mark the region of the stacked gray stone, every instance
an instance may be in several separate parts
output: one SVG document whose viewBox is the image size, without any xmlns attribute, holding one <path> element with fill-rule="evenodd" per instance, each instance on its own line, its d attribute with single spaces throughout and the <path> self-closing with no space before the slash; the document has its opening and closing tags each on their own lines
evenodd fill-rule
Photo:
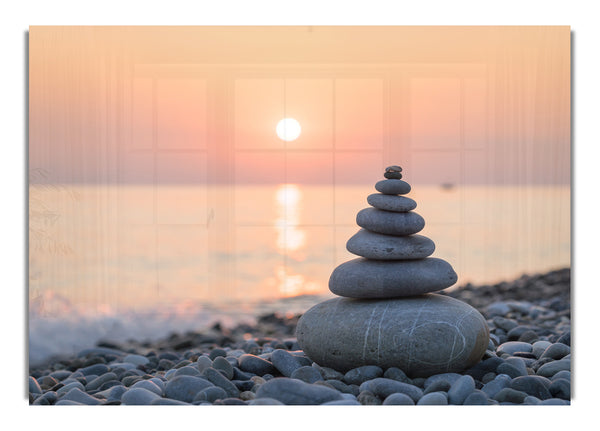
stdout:
<svg viewBox="0 0 600 431">
<path fill-rule="evenodd" d="M 465 303 L 449 297 L 433 293 L 456 284 L 457 276 L 451 265 L 442 259 L 430 257 L 436 249 L 433 240 L 418 234 L 425 226 L 425 220 L 414 211 L 417 205 L 415 201 L 405 196 L 412 187 L 402 179 L 401 167 L 389 166 L 384 175 L 386 179 L 376 183 L 375 187 L 380 193 L 369 195 L 366 201 L 372 206 L 357 213 L 357 223 L 362 229 L 347 241 L 347 250 L 361 257 L 344 263 L 335 268 L 329 280 L 329 289 L 339 297 L 317 304 L 305 313 L 298 322 L 297 331 L 298 342 L 308 356 L 320 365 L 344 371 L 366 365 L 376 365 L 383 368 L 398 367 L 411 376 L 427 376 L 440 373 L 461 371 L 477 363 L 483 355 L 488 344 L 489 332 L 485 319 L 477 310 Z"/>
</svg>

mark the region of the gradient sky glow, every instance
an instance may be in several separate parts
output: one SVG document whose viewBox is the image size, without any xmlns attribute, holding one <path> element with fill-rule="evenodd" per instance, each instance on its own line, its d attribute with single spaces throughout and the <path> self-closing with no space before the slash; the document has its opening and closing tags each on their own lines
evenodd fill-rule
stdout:
<svg viewBox="0 0 600 431">
<path fill-rule="evenodd" d="M 29 37 L 29 170 L 43 169 L 47 178 L 33 177 L 32 182 L 107 184 L 234 183 L 272 183 L 331 184 L 371 182 L 387 164 L 401 164 L 414 183 L 505 184 L 570 184 L 570 30 L 569 26 L 443 27 L 346 26 L 232 27 L 94 27 L 32 26 Z M 294 142 L 284 142 L 275 135 L 276 123 L 287 116 L 299 120 L 303 133 Z"/>
</svg>

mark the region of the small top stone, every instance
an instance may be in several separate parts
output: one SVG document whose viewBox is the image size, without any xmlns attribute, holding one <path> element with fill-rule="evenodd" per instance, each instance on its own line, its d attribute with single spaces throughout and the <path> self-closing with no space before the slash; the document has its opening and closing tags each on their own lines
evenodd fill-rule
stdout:
<svg viewBox="0 0 600 431">
<path fill-rule="evenodd" d="M 401 167 L 396 165 L 391 165 L 393 166 L 388 166 L 385 170 L 385 172 L 402 172 L 402 168 Z"/>
<path fill-rule="evenodd" d="M 387 179 L 396 179 L 398 180 L 402 178 L 402 173 L 401 175 L 402 168 L 401 167 L 396 165 L 391 165 L 393 166 L 389 166 L 385 169 L 384 176 Z"/>
</svg>

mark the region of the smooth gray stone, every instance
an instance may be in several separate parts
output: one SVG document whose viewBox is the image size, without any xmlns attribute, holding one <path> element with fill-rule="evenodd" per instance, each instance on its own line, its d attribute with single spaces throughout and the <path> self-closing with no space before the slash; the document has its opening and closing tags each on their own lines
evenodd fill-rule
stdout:
<svg viewBox="0 0 600 431">
<path fill-rule="evenodd" d="M 373 232 L 385 234 L 402 236 L 415 234 L 421 231 L 425 225 L 425 221 L 422 216 L 414 212 L 410 212 L 402 213 L 385 211 L 373 208 L 365 208 L 358 212 L 356 218 L 356 223 L 361 227 Z"/>
<path fill-rule="evenodd" d="M 294 371 L 289 378 L 296 379 L 303 381 L 307 383 L 314 383 L 318 381 L 322 381 L 323 378 L 319 371 L 311 366 L 302 366 Z"/>
<path fill-rule="evenodd" d="M 287 351 L 282 349 L 277 349 L 272 352 L 271 357 L 271 361 L 274 366 L 280 371 L 282 375 L 286 377 L 290 377 L 294 371 L 302 366 L 298 359 Z"/>
<path fill-rule="evenodd" d="M 548 389 L 552 397 L 570 400 L 571 396 L 571 385 L 569 380 L 562 378 L 560 378 L 553 381 L 552 382 Z"/>
<path fill-rule="evenodd" d="M 203 375 L 206 379 L 216 386 L 223 388 L 227 394 L 228 397 L 238 397 L 240 392 L 238 388 L 229 380 L 225 376 L 215 369 L 211 367 L 204 370 Z"/>
<path fill-rule="evenodd" d="M 425 388 L 424 393 L 425 394 L 433 392 L 447 392 L 451 389 L 451 385 L 448 381 L 444 380 L 437 380 L 435 381 Z"/>
<path fill-rule="evenodd" d="M 339 392 L 334 389 L 321 385 L 309 384 L 299 380 L 285 377 L 278 377 L 270 380 L 260 386 L 256 393 L 256 398 L 271 398 L 279 401 L 287 405 L 318 405 L 329 401 L 342 400 L 343 398 Z"/>
<path fill-rule="evenodd" d="M 33 403 L 33 405 L 53 405 L 57 401 L 57 397 L 55 392 L 51 391 L 49 391 L 37 397 Z"/>
<path fill-rule="evenodd" d="M 493 322 L 495 326 L 502 329 L 507 332 L 518 326 L 518 322 L 512 319 L 505 318 L 501 316 L 497 316 L 493 318 Z"/>
<path fill-rule="evenodd" d="M 480 390 L 475 390 L 470 394 L 469 394 L 462 404 L 465 405 L 488 405 L 488 398 L 486 394 Z"/>
<path fill-rule="evenodd" d="M 416 403 L 423 395 L 423 391 L 419 388 L 410 384 L 399 382 L 395 380 L 380 377 L 362 383 L 359 388 L 360 392 L 364 392 L 366 391 L 371 392 L 381 399 L 385 399 L 390 395 L 394 393 L 402 393 L 408 395 Z"/>
<path fill-rule="evenodd" d="M 204 389 L 197 394 L 192 402 L 202 401 L 206 401 L 212 403 L 214 403 L 218 399 L 224 399 L 228 397 L 227 392 L 221 387 L 214 386 L 210 387 Z"/>
<path fill-rule="evenodd" d="M 165 383 L 166 385 L 166 380 L 164 380 L 158 377 L 154 377 L 147 380 L 156 384 L 164 393 Z"/>
<path fill-rule="evenodd" d="M 121 397 L 121 403 L 124 405 L 150 405 L 152 401 L 153 401 L 161 397 L 155 393 L 142 387 L 128 389 Z"/>
<path fill-rule="evenodd" d="M 361 391 L 357 397 L 357 399 L 361 404 L 362 405 L 381 405 L 382 401 L 375 395 L 370 391 Z"/>
<path fill-rule="evenodd" d="M 175 369 L 174 376 L 186 375 L 191 376 L 198 376 L 201 374 L 199 370 L 193 365 L 188 365 L 177 369 Z"/>
<path fill-rule="evenodd" d="M 318 364 L 314 363 L 313 364 L 319 367 L 319 369 L 325 380 L 334 379 L 340 380 L 343 378 L 344 374 L 338 371 L 331 368 L 318 366 Z"/>
<path fill-rule="evenodd" d="M 89 395 L 78 388 L 73 388 L 66 394 L 60 400 L 68 400 L 76 402 L 87 405 L 96 405 L 102 402 L 98 399 Z"/>
<path fill-rule="evenodd" d="M 552 344 L 551 342 L 542 340 L 541 341 L 537 341 L 532 344 L 532 352 L 537 358 L 541 358 L 540 357 L 546 349 L 548 347 Z"/>
<path fill-rule="evenodd" d="M 58 380 L 48 375 L 44 375 L 39 378 L 38 384 L 42 390 L 48 390 L 52 388 L 58 384 Z"/>
<path fill-rule="evenodd" d="M 106 382 L 112 380 L 119 380 L 116 374 L 111 372 L 110 372 L 103 374 L 92 380 L 85 386 L 86 391 L 91 391 L 95 390 L 99 388 Z"/>
<path fill-rule="evenodd" d="M 131 386 L 131 389 L 138 388 L 143 388 L 152 392 L 158 395 L 158 396 L 162 396 L 163 394 L 163 388 L 158 386 L 157 384 L 149 380 L 142 380 L 137 382 Z"/>
<path fill-rule="evenodd" d="M 450 404 L 457 405 L 462 405 L 464 401 L 475 389 L 475 382 L 473 378 L 469 375 L 464 375 L 455 381 L 448 392 L 448 400 Z"/>
<path fill-rule="evenodd" d="M 29 387 L 28 391 L 31 393 L 36 394 L 42 394 L 43 392 L 38 382 L 34 377 L 30 376 L 29 377 L 29 384 L 28 382 Z"/>
<path fill-rule="evenodd" d="M 106 396 L 107 401 L 120 401 L 123 394 L 124 393 L 128 390 L 125 386 L 116 386 L 109 389 L 108 390 L 107 398 Z"/>
<path fill-rule="evenodd" d="M 510 388 L 524 392 L 541 400 L 552 398 L 552 396 L 548 388 L 551 384 L 550 380 L 540 376 L 530 375 L 532 376 L 523 376 L 515 378 L 512 380 L 509 386 Z"/>
<path fill-rule="evenodd" d="M 481 390 L 490 398 L 494 398 L 495 395 L 503 389 L 508 387 L 511 382 L 511 377 L 505 374 L 499 374 L 495 379 L 487 383 L 483 386 Z"/>
<path fill-rule="evenodd" d="M 277 370 L 272 363 L 266 360 L 255 355 L 249 354 L 243 354 L 238 359 L 239 363 L 239 367 L 242 371 L 249 372 L 256 374 L 261 376 L 267 374 L 276 374 Z"/>
<path fill-rule="evenodd" d="M 233 379 L 234 373 L 232 364 L 224 357 L 217 357 L 213 362 L 213 368 L 217 370 L 223 374 L 229 380 Z M 236 362 L 237 365 L 237 359 Z"/>
<path fill-rule="evenodd" d="M 508 387 L 499 391 L 493 398 L 500 403 L 507 402 L 518 404 L 522 403 L 528 395 L 527 393 L 520 391 Z"/>
<path fill-rule="evenodd" d="M 339 296 L 354 298 L 392 298 L 412 296 L 442 290 L 456 283 L 457 275 L 449 263 L 439 258 L 429 258 L 417 260 L 397 261 L 382 261 L 358 258 L 343 263 L 335 268 L 329 279 L 329 288 L 331 292 Z"/>
<path fill-rule="evenodd" d="M 554 361 L 550 362 L 543 365 L 537 370 L 536 374 L 541 376 L 550 378 L 555 374 L 561 371 L 566 370 L 570 371 L 571 367 L 571 363 L 570 359 L 560 359 L 562 360 Z"/>
<path fill-rule="evenodd" d="M 384 372 L 383 376 L 384 378 L 388 378 L 405 383 L 411 383 L 410 379 L 409 379 L 403 371 L 396 367 L 390 367 Z"/>
<path fill-rule="evenodd" d="M 571 372 L 567 370 L 562 370 L 553 375 L 550 379 L 552 381 L 553 381 L 560 378 L 563 379 L 564 379 L 570 382 L 571 380 Z"/>
<path fill-rule="evenodd" d="M 459 379 L 463 376 L 457 373 L 451 372 L 446 372 L 442 373 L 437 373 L 427 378 L 422 386 L 427 390 L 431 385 L 436 384 L 440 381 L 444 381 L 448 383 L 450 387 Z"/>
<path fill-rule="evenodd" d="M 448 400 L 446 395 L 442 392 L 432 392 L 424 395 L 417 403 L 417 405 L 448 405 Z"/>
<path fill-rule="evenodd" d="M 537 405 L 541 404 L 541 400 L 533 396 L 528 396 L 523 400 L 523 404 L 530 405 Z"/>
<path fill-rule="evenodd" d="M 58 381 L 61 381 L 69 377 L 72 373 L 72 372 L 65 370 L 59 370 L 51 373 L 48 375 L 54 378 Z"/>
<path fill-rule="evenodd" d="M 214 386 L 212 383 L 205 379 L 200 377 L 182 375 L 184 376 L 177 376 L 168 382 L 165 388 L 165 393 L 166 397 L 189 403 L 192 402 L 197 393 L 208 387 Z"/>
<path fill-rule="evenodd" d="M 497 367 L 496 372 L 500 374 L 504 374 L 510 376 L 511 378 L 515 378 L 521 376 L 527 375 L 527 373 L 521 373 L 519 369 L 512 365 L 508 363 L 502 363 Z"/>
<path fill-rule="evenodd" d="M 382 405 L 415 405 L 415 401 L 409 396 L 403 393 L 393 393 L 384 399 Z"/>
<path fill-rule="evenodd" d="M 213 361 L 207 356 L 200 356 L 197 360 L 195 364 L 199 371 L 202 372 L 207 368 L 212 367 L 213 365 Z"/>
<path fill-rule="evenodd" d="M 531 352 L 534 347 L 530 344 L 525 342 L 517 341 L 508 341 L 498 346 L 496 350 L 497 354 L 500 355 L 503 353 L 508 353 L 510 356 L 517 352 Z"/>
<path fill-rule="evenodd" d="M 85 376 L 95 375 L 98 376 L 108 372 L 109 371 L 109 367 L 107 365 L 103 364 L 95 364 L 90 366 L 82 368 L 78 370 L 80 372 Z"/>
<path fill-rule="evenodd" d="M 407 197 L 376 193 L 368 196 L 367 199 L 368 204 L 378 209 L 387 211 L 400 212 L 408 212 L 413 210 L 417 207 L 417 203 L 414 200 Z"/>
<path fill-rule="evenodd" d="M 356 391 L 358 391 L 358 386 L 354 385 L 349 385 L 345 383 L 340 380 L 332 379 L 330 379 L 325 381 L 326 384 L 332 387 L 341 393 L 354 394 L 353 388 L 356 388 Z"/>
<path fill-rule="evenodd" d="M 525 362 L 522 358 L 518 357 L 509 357 L 505 359 L 505 363 L 509 364 L 516 368 L 519 372 L 521 376 L 526 376 L 528 375 L 526 363 Z"/>
<path fill-rule="evenodd" d="M 540 357 L 540 359 L 548 357 L 553 359 L 558 360 L 569 354 L 570 354 L 570 348 L 568 345 L 561 343 L 554 343 L 547 347 Z"/>
<path fill-rule="evenodd" d="M 397 299 L 375 300 L 360 300 L 348 298 L 334 298 L 315 305 L 299 319 L 296 333 L 298 342 L 308 356 L 317 364 L 345 372 L 363 365 L 376 365 L 382 368 L 399 367 L 410 377 L 423 377 L 446 372 L 459 372 L 476 364 L 484 354 L 488 343 L 489 331 L 486 321 L 477 310 L 463 302 L 447 296 L 432 294 L 425 295 Z"/>
<path fill-rule="evenodd" d="M 385 235 L 361 229 L 347 241 L 346 246 L 347 250 L 352 253 L 369 259 L 388 260 L 421 259 L 428 257 L 435 251 L 435 243 L 430 239 L 421 235 L 399 236 Z"/>
<path fill-rule="evenodd" d="M 411 186 L 407 182 L 397 179 L 388 179 L 379 181 L 375 185 L 375 189 L 381 193 L 391 195 L 406 194 L 411 191 Z"/>
<path fill-rule="evenodd" d="M 67 393 L 71 390 L 75 388 L 77 388 L 81 390 L 81 391 L 85 391 L 85 388 L 82 383 L 81 383 L 77 381 L 73 381 L 75 382 L 71 382 L 60 388 L 56 391 L 59 397 Z"/>
<path fill-rule="evenodd" d="M 392 165 L 387 167 L 386 166 L 385 172 L 402 172 L 402 168 L 400 166 L 396 165 Z"/>
<path fill-rule="evenodd" d="M 349 371 L 344 375 L 343 380 L 348 384 L 353 384 L 360 385 L 366 381 L 379 377 L 383 376 L 383 371 L 380 367 L 373 365 L 367 365 L 355 368 Z"/>
<path fill-rule="evenodd" d="M 396 179 L 400 180 L 402 178 L 402 174 L 398 172 L 386 172 L 385 171 L 384 176 L 386 179 Z"/>
</svg>

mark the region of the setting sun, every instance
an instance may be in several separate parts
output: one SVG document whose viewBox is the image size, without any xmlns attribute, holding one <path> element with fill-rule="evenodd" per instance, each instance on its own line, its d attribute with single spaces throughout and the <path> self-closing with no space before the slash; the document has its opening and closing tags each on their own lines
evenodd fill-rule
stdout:
<svg viewBox="0 0 600 431">
<path fill-rule="evenodd" d="M 301 127 L 298 121 L 292 118 L 284 118 L 277 123 L 276 130 L 277 136 L 281 139 L 285 141 L 293 141 L 298 138 L 301 132 Z"/>
</svg>

